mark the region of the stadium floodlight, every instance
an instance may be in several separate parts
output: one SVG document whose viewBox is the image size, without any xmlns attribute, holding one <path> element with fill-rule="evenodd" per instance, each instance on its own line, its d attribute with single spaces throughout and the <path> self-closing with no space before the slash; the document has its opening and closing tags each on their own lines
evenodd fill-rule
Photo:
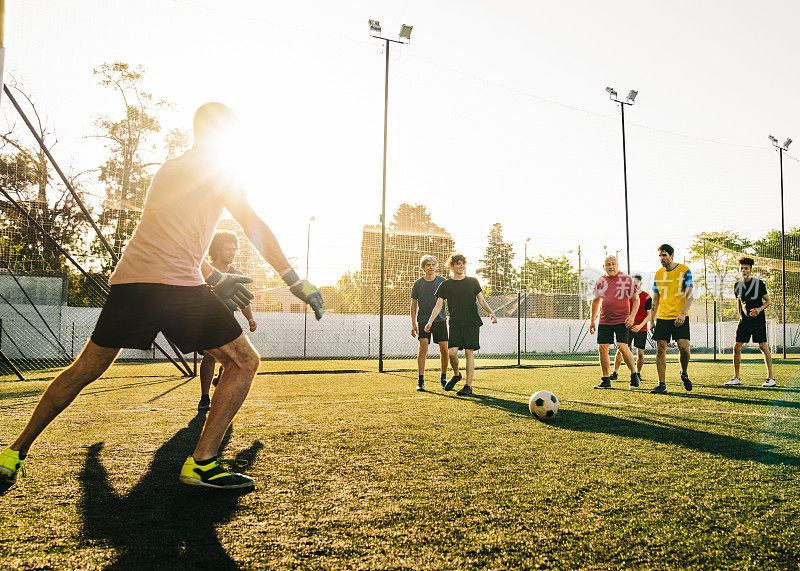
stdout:
<svg viewBox="0 0 800 571">
<path fill-rule="evenodd" d="M 606 90 L 609 94 L 611 100 L 620 104 L 621 111 L 622 133 L 623 166 L 624 184 L 625 211 L 626 233 L 627 274 L 630 274 L 630 253 L 629 220 L 628 196 L 627 179 L 626 148 L 625 129 L 625 119 L 624 114 L 625 110 L 625 106 L 634 106 L 634 101 L 638 94 L 637 90 L 631 88 L 625 101 L 618 98 L 618 92 L 612 87 L 606 87 Z"/>
<path fill-rule="evenodd" d="M 385 291 L 385 254 L 386 226 L 387 150 L 387 138 L 389 82 L 390 43 L 406 44 L 410 43 L 410 37 L 413 27 L 409 25 L 403 24 L 400 29 L 399 38 L 395 39 L 382 36 L 380 23 L 376 20 L 369 20 L 370 35 L 385 42 L 385 71 L 384 94 L 384 113 L 383 162 L 382 175 L 381 220 L 380 278 L 378 353 L 378 371 L 383 372 L 384 311 Z"/>
<path fill-rule="evenodd" d="M 781 146 L 778 142 L 778 139 L 772 135 L 768 135 L 768 137 L 774 147 L 778 150 L 779 158 L 780 182 L 781 220 L 781 248 L 782 270 L 781 280 L 782 282 L 782 311 L 783 333 L 783 358 L 786 359 L 787 353 L 786 341 L 787 337 L 786 324 L 786 277 L 785 234 L 784 186 L 783 173 L 783 153 L 787 151 L 789 146 L 792 142 L 792 138 L 787 138 Z"/>
</svg>

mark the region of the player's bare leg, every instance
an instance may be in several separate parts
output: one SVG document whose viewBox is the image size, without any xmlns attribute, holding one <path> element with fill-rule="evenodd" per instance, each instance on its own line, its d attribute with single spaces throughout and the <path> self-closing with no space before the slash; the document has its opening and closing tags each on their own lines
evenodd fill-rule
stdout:
<svg viewBox="0 0 800 571">
<path fill-rule="evenodd" d="M 690 351 L 690 344 L 688 339 L 678 339 L 677 343 L 679 351 L 679 359 L 681 366 L 682 371 L 688 374 L 688 367 L 690 359 L 691 352 Z"/>
<path fill-rule="evenodd" d="M 666 357 L 668 342 L 665 340 L 658 340 L 657 343 L 656 365 L 659 382 L 660 383 L 664 384 L 666 377 Z"/>
<path fill-rule="evenodd" d="M 601 367 L 602 377 L 609 377 L 610 360 L 609 351 L 610 343 L 598 344 L 599 358 Z"/>
<path fill-rule="evenodd" d="M 217 349 L 207 350 L 211 355 L 223 365 L 224 369 L 212 400 L 212 405 L 193 455 L 194 459 L 200 461 L 209 459 L 217 455 L 219 447 L 225 432 L 244 401 L 260 364 L 260 357 L 247 336 L 243 333 L 237 339 Z"/>
<path fill-rule="evenodd" d="M 215 370 L 216 360 L 205 350 L 201 363 L 199 372 L 200 378 L 201 395 L 209 395 L 211 385 Z"/>
<path fill-rule="evenodd" d="M 631 373 L 635 373 L 636 371 L 634 367 L 633 357 L 627 344 L 617 342 L 617 355 L 622 354 L 622 358 L 624 359 L 626 365 L 629 369 Z"/>
<path fill-rule="evenodd" d="M 459 376 L 459 365 L 458 348 L 450 347 L 449 350 L 449 355 L 451 367 L 453 371 L 453 376 Z"/>
<path fill-rule="evenodd" d="M 471 349 L 465 349 L 466 365 L 466 378 L 465 385 L 471 387 L 474 375 L 475 362 L 474 361 L 474 351 Z"/>
<path fill-rule="evenodd" d="M 417 358 L 418 369 L 418 373 L 420 376 L 424 376 L 426 358 L 428 353 L 429 344 L 429 340 L 425 338 L 420 338 L 419 342 Z"/>
<path fill-rule="evenodd" d="M 643 367 L 645 353 L 643 349 L 638 349 L 637 364 L 637 373 L 639 373 L 640 374 Z"/>
<path fill-rule="evenodd" d="M 620 350 L 619 351 L 619 346 L 617 346 L 617 350 L 615 355 L 614 366 L 614 372 L 618 371 L 623 361 L 623 356 Z"/>
<path fill-rule="evenodd" d="M 10 448 L 25 455 L 34 441 L 45 428 L 72 402 L 83 389 L 102 375 L 111 365 L 119 353 L 120 349 L 102 347 L 89 340 L 75 361 L 54 378 L 40 399 L 31 417 L 22 432 Z"/>
<path fill-rule="evenodd" d="M 743 342 L 735 342 L 733 349 L 733 354 L 734 378 L 740 378 L 740 370 Z"/>
<path fill-rule="evenodd" d="M 443 341 L 438 343 L 440 352 L 441 364 L 441 373 L 442 379 L 446 377 L 447 370 L 449 359 L 449 345 L 447 341 Z"/>
<path fill-rule="evenodd" d="M 765 365 L 767 369 L 768 379 L 773 379 L 773 372 L 771 352 L 770 353 L 769 345 L 765 342 L 759 343 L 759 348 L 763 354 Z"/>
</svg>

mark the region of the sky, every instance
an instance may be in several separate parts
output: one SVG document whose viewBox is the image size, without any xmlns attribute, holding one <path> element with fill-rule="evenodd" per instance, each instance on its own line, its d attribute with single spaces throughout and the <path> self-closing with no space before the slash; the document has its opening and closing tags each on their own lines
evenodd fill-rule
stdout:
<svg viewBox="0 0 800 571">
<path fill-rule="evenodd" d="M 411 45 L 391 47 L 389 70 L 387 220 L 402 202 L 425 204 L 434 221 L 451 233 L 474 273 L 492 224 L 500 221 L 520 263 L 526 238 L 528 256 L 566 254 L 576 266 L 579 245 L 584 268 L 600 269 L 605 251 L 620 253 L 624 271 L 626 238 L 620 112 L 604 89 L 639 90 L 635 105 L 625 110 L 631 259 L 631 271 L 649 273 L 658 268 L 657 245 L 671 242 L 681 262 L 694 234 L 731 229 L 753 238 L 781 225 L 778 155 L 766 135 L 799 140 L 784 157 L 786 228 L 800 226 L 800 79 L 795 72 L 798 50 L 793 40 L 800 5 L 790 1 L 621 1 L 610 3 L 591 1 L 338 1 L 78 0 L 70 3 L 47 0 L 6 0 L 5 71 L 24 83 L 59 136 L 55 157 L 72 172 L 97 166 L 103 150 L 92 125 L 99 115 L 119 111 L 114 94 L 99 87 L 91 71 L 104 62 L 122 61 L 146 67 L 145 88 L 175 105 L 161 120 L 165 128 L 188 127 L 196 106 L 214 99 L 230 105 L 241 118 L 249 197 L 298 267 L 305 267 L 308 225 L 311 215 L 309 278 L 319 285 L 333 284 L 343 272 L 359 269 L 362 225 L 379 223 L 381 202 L 385 60 L 382 43 L 369 38 L 367 19 L 380 20 L 384 33 L 396 38 L 401 24 L 413 25 Z M 11 116 L 4 97 L 2 111 Z"/>
</svg>

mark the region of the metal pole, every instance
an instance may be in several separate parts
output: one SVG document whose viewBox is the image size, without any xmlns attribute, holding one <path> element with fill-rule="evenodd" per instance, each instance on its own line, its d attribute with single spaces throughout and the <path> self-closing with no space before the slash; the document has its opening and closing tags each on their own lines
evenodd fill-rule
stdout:
<svg viewBox="0 0 800 571">
<path fill-rule="evenodd" d="M 713 359 L 717 361 L 717 301 L 714 299 L 713 306 L 714 333 L 713 338 L 714 345 L 713 352 Z"/>
<path fill-rule="evenodd" d="M 524 317 L 524 349 L 527 355 L 527 313 L 528 291 L 527 268 L 527 248 L 528 240 L 525 241 L 524 248 L 524 258 L 523 275 L 523 279 L 525 290 Z"/>
<path fill-rule="evenodd" d="M 303 352 L 303 357 L 306 358 L 307 354 L 307 324 L 308 312 L 307 310 L 308 306 L 306 303 L 304 306 L 304 329 Z M 308 221 L 307 242 L 306 271 L 305 279 L 308 280 L 309 272 L 309 265 L 310 243 L 310 227 L 313 217 Z"/>
<path fill-rule="evenodd" d="M 785 230 L 784 207 L 784 189 L 782 159 L 783 148 L 779 147 L 780 181 L 781 211 L 781 247 L 782 269 L 782 310 L 783 332 L 783 358 L 787 359 L 786 336 L 786 284 L 785 251 Z"/>
<path fill-rule="evenodd" d="M 386 213 L 386 175 L 387 153 L 388 109 L 389 79 L 389 56 L 390 44 L 389 40 L 385 40 L 385 95 L 384 118 L 383 161 L 382 199 L 381 222 L 381 257 L 380 296 L 379 333 L 379 372 L 384 372 L 383 361 L 384 306 L 385 257 Z"/>
<path fill-rule="evenodd" d="M 625 103 L 621 103 L 622 135 L 623 159 L 624 188 L 625 210 L 626 243 L 627 265 L 627 272 L 630 276 L 630 250 L 629 227 L 629 216 L 628 197 L 627 178 L 626 155 L 626 147 L 625 128 L 624 113 Z"/>
<path fill-rule="evenodd" d="M 706 333 L 707 349 L 709 344 L 708 302 L 707 270 L 706 263 L 706 251 L 707 243 L 705 239 L 703 239 L 703 251 L 704 273 L 705 298 L 705 305 L 706 327 Z"/>
<path fill-rule="evenodd" d="M 518 289 L 518 336 L 517 359 L 517 366 L 521 366 L 521 334 L 520 336 L 521 320 L 520 311 L 519 311 L 521 303 L 521 291 L 522 290 Z"/>
<path fill-rule="evenodd" d="M 581 247 L 579 244 L 578 249 L 578 283 L 579 305 L 579 318 L 582 322 L 583 318 L 583 300 L 581 294 L 581 277 L 582 273 L 581 262 Z"/>
</svg>

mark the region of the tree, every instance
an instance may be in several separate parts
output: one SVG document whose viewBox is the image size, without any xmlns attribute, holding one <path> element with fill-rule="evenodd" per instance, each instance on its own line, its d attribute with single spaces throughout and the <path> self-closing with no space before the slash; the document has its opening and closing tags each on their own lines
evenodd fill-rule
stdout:
<svg viewBox="0 0 800 571">
<path fill-rule="evenodd" d="M 384 272 L 385 276 L 384 303 L 384 311 L 388 314 L 402 314 L 407 312 L 413 283 L 422 273 L 419 263 L 421 256 L 426 254 L 435 256 L 439 263 L 439 273 L 445 275 L 447 271 L 446 263 L 449 256 L 453 253 L 455 244 L 453 239 L 445 229 L 435 224 L 423 205 L 400 204 L 387 229 L 385 247 Z M 361 295 L 362 311 L 369 313 L 379 312 L 381 232 L 380 226 L 366 225 L 363 230 L 362 242 Z"/>
<path fill-rule="evenodd" d="M 703 233 L 696 236 L 688 251 L 692 254 L 688 261 L 694 262 L 693 280 L 698 291 L 699 284 L 706 295 L 717 300 L 722 319 L 727 320 L 739 318 L 734 303 L 725 303 L 725 293 L 731 291 L 738 272 L 738 259 L 752 248 L 752 242 L 748 239 L 733 231 L 723 231 L 721 232 Z"/>
<path fill-rule="evenodd" d="M 783 263 L 781 259 L 781 230 L 771 230 L 764 237 L 753 244 L 753 252 L 756 258 L 756 263 L 769 292 L 772 303 L 771 309 L 778 318 L 782 319 L 783 289 Z M 800 227 L 795 227 L 785 232 L 784 251 L 784 256 L 786 263 L 786 322 L 795 322 L 800 320 Z"/>
<path fill-rule="evenodd" d="M 0 156 L 0 185 L 26 213 L 20 212 L 10 201 L 0 199 L 0 230 L 6 239 L 0 245 L 0 257 L 17 270 L 27 272 L 63 273 L 65 269 L 65 259 L 53 241 L 44 236 L 28 216 L 37 222 L 62 246 L 74 253 L 84 250 L 85 229 L 87 221 L 73 196 L 60 179 L 53 179 L 50 173 L 50 164 L 44 149 L 34 141 L 28 143 L 27 129 L 12 124 L 6 132 L 0 135 L 3 148 L 11 149 L 11 153 Z M 21 103 L 37 134 L 49 151 L 59 142 L 46 119 L 42 117 L 33 98 L 15 81 L 7 85 L 19 94 Z M 78 179 L 82 172 L 68 178 L 69 183 L 80 193 Z"/>
<path fill-rule="evenodd" d="M 512 244 L 504 242 L 501 223 L 494 223 L 488 235 L 488 244 L 484 257 L 479 260 L 482 265 L 475 271 L 486 280 L 486 295 L 499 295 L 517 292 L 517 270 L 512 266 L 513 250 Z"/>
<path fill-rule="evenodd" d="M 540 255 L 537 259 L 529 259 L 523 267 L 521 274 L 522 280 L 522 286 L 525 291 L 536 293 L 561 293 L 578 294 L 578 275 L 571 263 L 564 255 L 555 258 Z"/>
<path fill-rule="evenodd" d="M 153 151 L 158 145 L 151 143 L 151 138 L 161 132 L 161 126 L 153 111 L 170 107 L 164 100 L 155 101 L 152 94 L 143 90 L 144 68 L 140 65 L 134 66 L 121 62 L 103 64 L 93 72 L 99 79 L 99 84 L 115 91 L 119 98 L 122 108 L 121 115 L 114 117 L 101 116 L 94 122 L 99 131 L 96 136 L 105 140 L 110 154 L 99 170 L 99 179 L 105 186 L 106 197 L 98 223 L 107 237 L 114 252 L 119 255 L 138 224 L 146 193 L 152 177 L 149 167 L 160 163 L 146 161 L 144 157 L 145 148 L 149 145 Z M 180 131 L 173 131 L 168 139 L 168 153 L 175 153 L 185 142 Z M 104 255 L 104 247 L 96 240 L 92 247 L 95 254 Z M 104 270 L 110 270 L 113 262 L 107 260 Z"/>
</svg>

